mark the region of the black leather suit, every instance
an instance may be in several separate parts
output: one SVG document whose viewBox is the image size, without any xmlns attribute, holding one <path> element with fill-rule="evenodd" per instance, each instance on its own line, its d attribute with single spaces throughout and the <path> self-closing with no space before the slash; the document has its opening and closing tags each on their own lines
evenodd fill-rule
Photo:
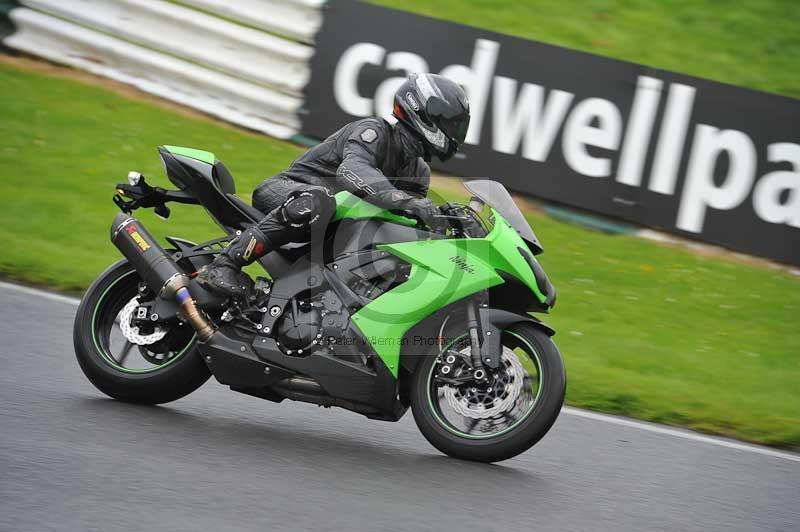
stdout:
<svg viewBox="0 0 800 532">
<path fill-rule="evenodd" d="M 430 170 L 423 157 L 428 158 L 423 143 L 401 123 L 393 125 L 381 119 L 369 118 L 350 123 L 295 160 L 287 170 L 264 181 L 253 193 L 253 206 L 267 215 L 257 225 L 274 248 L 289 242 L 307 242 L 313 228 L 327 223 L 335 209 L 334 192 L 346 190 L 380 207 L 401 210 L 409 202 L 427 195 L 430 179 Z"/>
</svg>

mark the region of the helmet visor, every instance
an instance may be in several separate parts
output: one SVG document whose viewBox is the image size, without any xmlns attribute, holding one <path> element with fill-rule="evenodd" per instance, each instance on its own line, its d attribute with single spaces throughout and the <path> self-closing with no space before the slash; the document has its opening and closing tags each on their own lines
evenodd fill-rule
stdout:
<svg viewBox="0 0 800 532">
<path fill-rule="evenodd" d="M 460 104 L 457 109 L 454 106 L 439 98 L 432 98 L 428 100 L 426 110 L 431 120 L 451 139 L 459 145 L 463 144 L 468 130 L 470 115 L 468 109 L 464 109 Z"/>
<path fill-rule="evenodd" d="M 460 146 L 464 143 L 466 137 L 469 124 L 469 114 L 460 114 L 462 115 L 452 118 L 443 117 L 438 120 L 439 126 L 444 132 L 449 137 Z"/>
</svg>

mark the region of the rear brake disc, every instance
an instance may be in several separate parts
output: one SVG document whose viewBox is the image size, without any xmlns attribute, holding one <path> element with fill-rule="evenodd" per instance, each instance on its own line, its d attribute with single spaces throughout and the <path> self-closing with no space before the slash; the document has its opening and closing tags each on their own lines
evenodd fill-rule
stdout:
<svg viewBox="0 0 800 532">
<path fill-rule="evenodd" d="M 163 339 L 167 335 L 167 330 L 157 325 L 154 327 L 154 331 L 149 334 L 141 334 L 138 326 L 131 325 L 131 317 L 139 304 L 138 296 L 131 299 L 123 308 L 118 315 L 120 328 L 123 335 L 127 340 L 137 345 L 151 345 Z"/>
</svg>

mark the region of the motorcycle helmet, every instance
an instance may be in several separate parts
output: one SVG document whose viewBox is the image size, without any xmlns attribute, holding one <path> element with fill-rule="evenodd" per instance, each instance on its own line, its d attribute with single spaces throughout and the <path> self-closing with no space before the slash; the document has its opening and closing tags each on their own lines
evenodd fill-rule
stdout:
<svg viewBox="0 0 800 532">
<path fill-rule="evenodd" d="M 429 151 L 443 161 L 450 159 L 464 142 L 467 132 L 470 118 L 469 103 L 465 92 L 461 86 L 449 79 L 435 74 L 413 74 L 399 87 L 394 97 L 393 115 L 423 139 Z"/>
</svg>

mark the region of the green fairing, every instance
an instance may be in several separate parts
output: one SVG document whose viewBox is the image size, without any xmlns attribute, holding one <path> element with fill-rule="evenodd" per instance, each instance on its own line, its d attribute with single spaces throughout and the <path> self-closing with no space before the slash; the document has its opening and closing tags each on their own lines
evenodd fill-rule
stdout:
<svg viewBox="0 0 800 532">
<path fill-rule="evenodd" d="M 169 145 L 163 147 L 171 153 L 183 156 L 204 162 L 212 165 L 217 161 L 216 157 L 213 153 L 206 151 L 190 148 L 175 146 L 167 146 Z"/>
<path fill-rule="evenodd" d="M 517 232 L 494 209 L 495 226 L 486 238 L 433 240 L 381 245 L 376 247 L 391 253 L 412 265 L 409 280 L 380 296 L 353 315 L 352 320 L 395 377 L 398 373 L 400 352 L 404 336 L 409 329 L 437 310 L 477 292 L 504 283 L 498 269 L 517 278 L 529 288 L 543 304 L 547 297 L 539 290 L 533 272 L 517 248 L 526 249 L 526 245 Z"/>
<path fill-rule="evenodd" d="M 396 223 L 409 226 L 417 225 L 415 220 L 394 214 L 387 210 L 383 209 L 357 197 L 349 192 L 345 191 L 341 191 L 334 196 L 336 203 L 336 210 L 332 220 L 337 221 L 343 219 L 377 219 Z"/>
</svg>

